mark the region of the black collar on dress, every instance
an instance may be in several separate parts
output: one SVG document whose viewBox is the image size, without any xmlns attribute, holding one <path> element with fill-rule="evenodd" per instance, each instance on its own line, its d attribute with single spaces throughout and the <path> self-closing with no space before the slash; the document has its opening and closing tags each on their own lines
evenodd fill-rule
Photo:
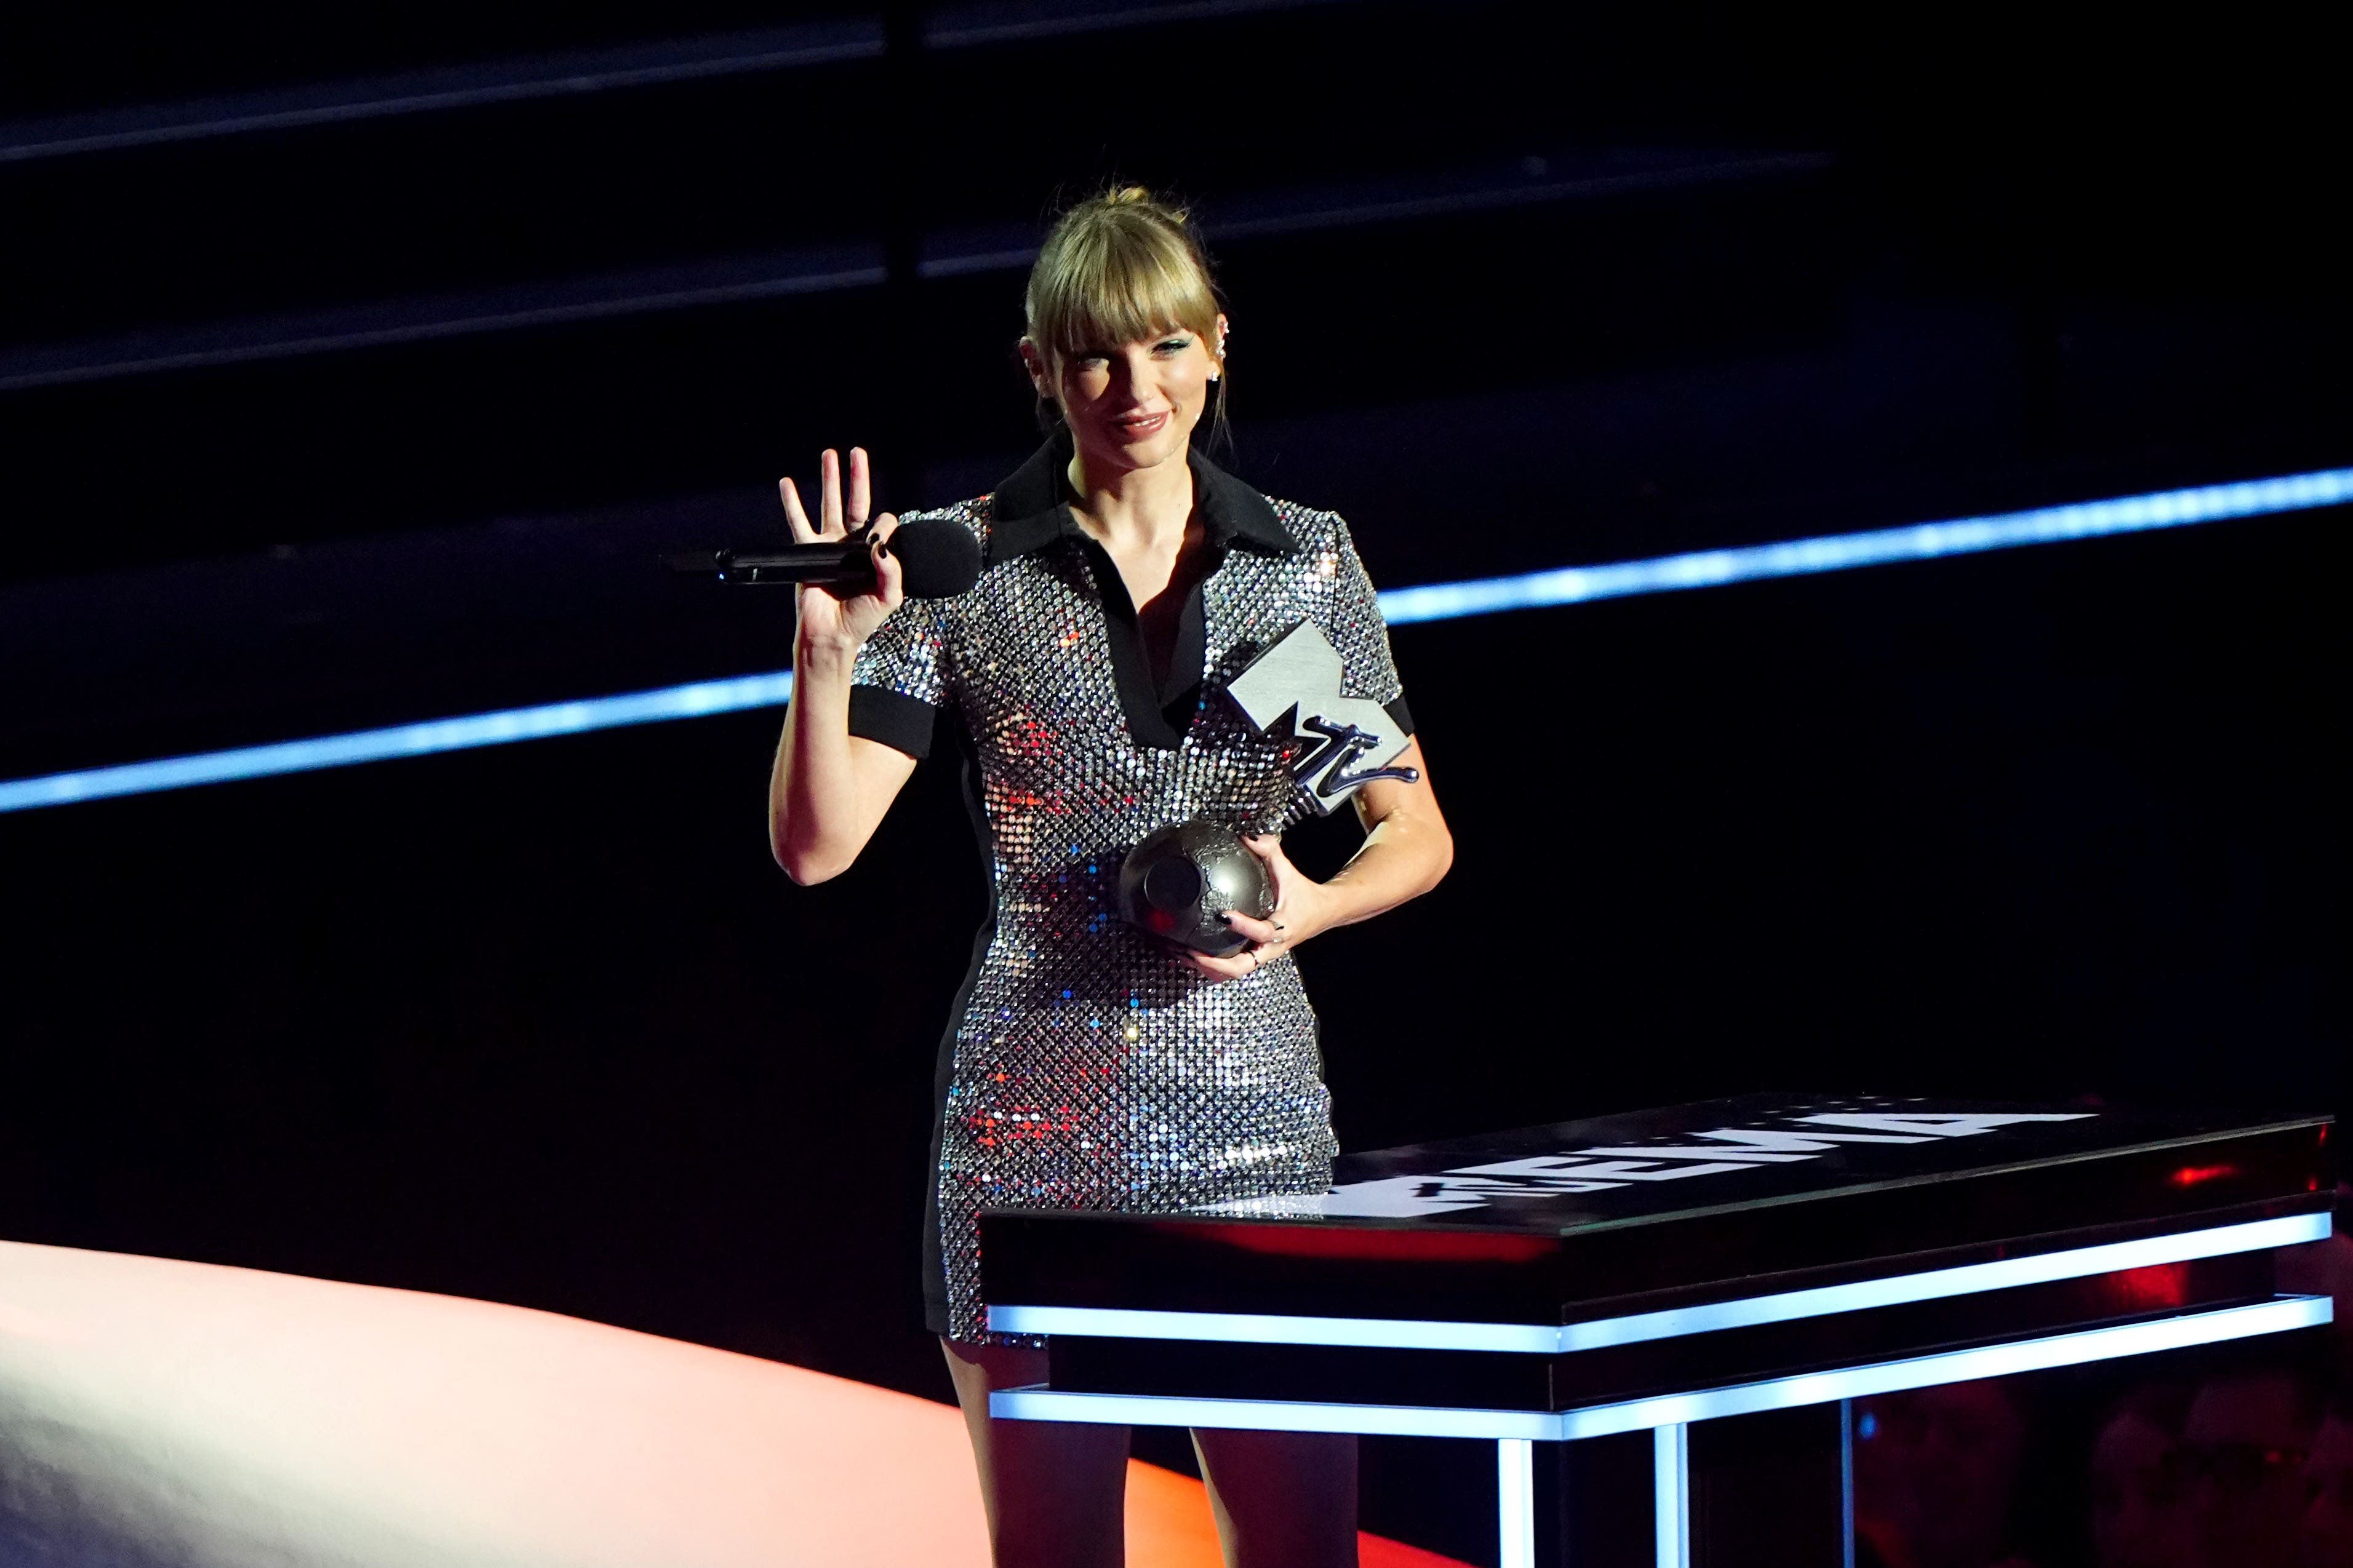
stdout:
<svg viewBox="0 0 2353 1568">
<path fill-rule="evenodd" d="M 1068 430 L 1058 430 L 1032 457 L 998 486 L 993 494 L 988 563 L 992 565 L 1037 551 L 1061 538 L 1076 536 L 1080 531 L 1068 509 L 1069 489 L 1065 476 L 1073 447 Z M 1188 452 L 1188 464 L 1194 475 L 1196 507 L 1214 542 L 1222 548 L 1239 542 L 1278 555 L 1296 552 L 1299 548 L 1264 496 L 1195 452 Z"/>
</svg>

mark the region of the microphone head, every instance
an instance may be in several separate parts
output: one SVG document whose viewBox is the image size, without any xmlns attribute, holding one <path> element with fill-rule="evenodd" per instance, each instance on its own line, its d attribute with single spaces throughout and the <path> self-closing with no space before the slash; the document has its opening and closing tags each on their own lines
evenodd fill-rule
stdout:
<svg viewBox="0 0 2353 1568">
<path fill-rule="evenodd" d="M 951 519 L 921 520 L 901 525 L 892 534 L 888 551 L 901 562 L 903 589 L 908 597 L 930 599 L 960 595 L 973 587 L 983 567 L 979 542 L 964 525 Z"/>
</svg>

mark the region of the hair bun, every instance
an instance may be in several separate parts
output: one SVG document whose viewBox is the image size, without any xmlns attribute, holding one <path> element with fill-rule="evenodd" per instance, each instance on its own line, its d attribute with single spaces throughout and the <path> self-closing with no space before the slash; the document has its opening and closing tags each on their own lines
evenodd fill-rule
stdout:
<svg viewBox="0 0 2353 1568">
<path fill-rule="evenodd" d="M 1136 184 L 1106 188 L 1093 204 L 1104 208 L 1138 207 L 1176 227 L 1183 228 L 1189 224 L 1189 213 L 1186 208 L 1172 205 L 1157 196 L 1150 188 Z"/>
</svg>

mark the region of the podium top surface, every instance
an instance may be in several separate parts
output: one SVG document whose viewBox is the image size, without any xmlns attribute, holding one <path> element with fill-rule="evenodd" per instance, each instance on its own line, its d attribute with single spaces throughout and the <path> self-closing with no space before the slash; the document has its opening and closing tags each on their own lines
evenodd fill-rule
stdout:
<svg viewBox="0 0 2353 1568">
<path fill-rule="evenodd" d="M 2004 1173 L 2039 1173 L 2048 1186 L 2104 1180 L 2126 1156 L 2179 1154 L 2162 1177 L 2188 1208 L 2205 1207 L 2203 1188 L 2236 1187 L 2256 1173 L 2239 1163 L 2208 1157 L 2213 1145 L 2266 1142 L 2309 1152 L 2286 1184 L 2318 1190 L 2328 1116 L 2255 1118 L 2148 1110 L 1765 1093 L 1644 1110 L 1343 1156 L 1330 1194 L 1212 1205 L 1188 1213 L 1352 1226 L 1487 1229 L 1559 1234 L 1669 1222 L 1698 1214 L 1803 1204 L 1871 1190 L 1948 1184 Z"/>
<path fill-rule="evenodd" d="M 1765 1093 L 1345 1156 L 1327 1193 L 1240 1201 L 1164 1215 L 988 1210 L 983 1214 L 983 1294 L 987 1300 L 1210 1310 L 1486 1313 L 1524 1321 L 1616 1297 L 1725 1293 L 1775 1275 L 1874 1274 L 2327 1208 L 2329 1118 Z"/>
</svg>

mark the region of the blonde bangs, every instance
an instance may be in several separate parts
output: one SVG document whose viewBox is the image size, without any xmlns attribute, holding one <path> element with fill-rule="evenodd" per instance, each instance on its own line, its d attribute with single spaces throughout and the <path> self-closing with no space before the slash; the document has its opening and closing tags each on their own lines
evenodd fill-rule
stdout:
<svg viewBox="0 0 2353 1568">
<path fill-rule="evenodd" d="M 1185 215 L 1122 191 L 1084 204 L 1065 216 L 1042 249 L 1029 281 L 1026 304 L 1029 337 L 1042 348 L 1061 355 L 1145 340 L 1176 328 L 1213 340 L 1219 306 L 1207 264 L 1183 225 Z"/>
</svg>

